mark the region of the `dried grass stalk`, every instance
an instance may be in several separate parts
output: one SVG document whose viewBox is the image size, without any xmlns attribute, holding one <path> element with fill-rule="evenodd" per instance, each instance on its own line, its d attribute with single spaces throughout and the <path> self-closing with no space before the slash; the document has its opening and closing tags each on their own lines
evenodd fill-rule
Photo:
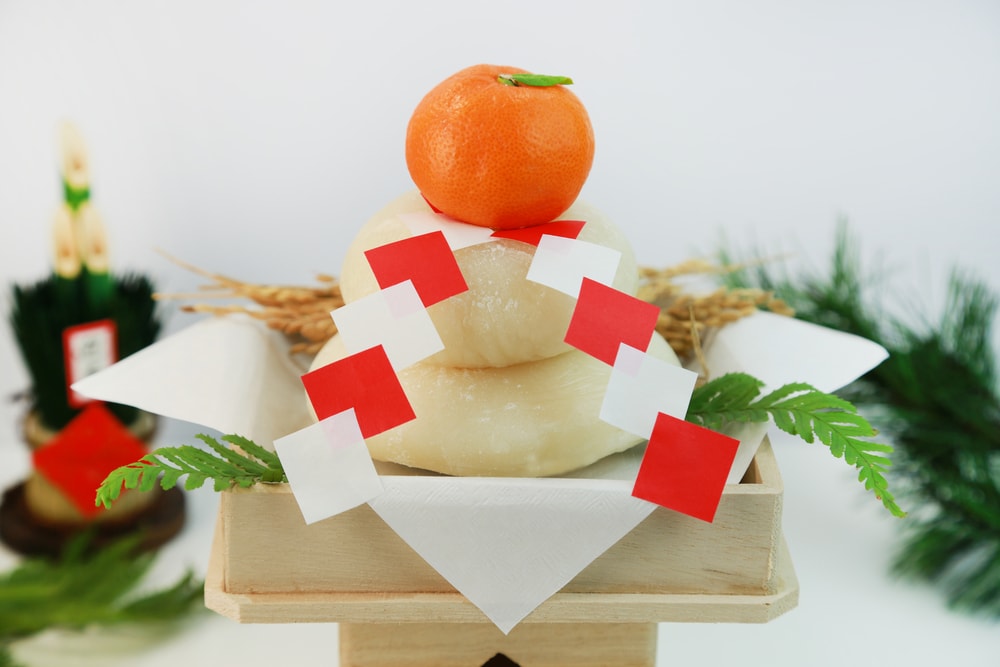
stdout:
<svg viewBox="0 0 1000 667">
<path fill-rule="evenodd" d="M 689 294 L 676 279 L 683 276 L 721 274 L 744 268 L 743 266 L 723 266 L 702 260 L 689 260 L 678 265 L 662 269 L 640 268 L 640 287 L 636 296 L 660 307 L 661 311 L 656 328 L 682 360 L 688 360 L 700 350 L 700 342 L 711 332 L 751 314 L 761 307 L 779 314 L 792 316 L 795 311 L 771 292 L 755 288 L 733 289 L 723 287 L 702 295 Z"/>
<path fill-rule="evenodd" d="M 248 300 L 251 304 L 214 305 L 199 302 L 182 306 L 182 310 L 218 315 L 243 314 L 262 320 L 270 327 L 290 337 L 293 342 L 292 353 L 315 354 L 338 331 L 329 313 L 345 304 L 336 278 L 328 275 L 316 276 L 320 286 L 310 287 L 257 285 L 208 272 L 171 257 L 174 262 L 211 281 L 198 295 L 156 294 L 157 299 L 232 298 Z M 725 267 L 703 260 L 689 260 L 675 266 L 662 269 L 640 268 L 639 298 L 659 306 L 661 311 L 656 328 L 683 361 L 699 353 L 701 341 L 712 331 L 751 314 L 760 307 L 779 314 L 792 315 L 794 311 L 770 292 L 758 289 L 733 289 L 723 288 L 701 295 L 688 294 L 676 279 L 682 276 L 720 274 L 741 267 Z"/>
<path fill-rule="evenodd" d="M 292 340 L 292 353 L 315 354 L 338 331 L 329 313 L 345 304 L 336 277 L 325 274 L 317 275 L 318 287 L 257 285 L 208 272 L 174 258 L 169 258 L 177 264 L 212 281 L 198 295 L 157 293 L 153 298 L 165 300 L 169 299 L 216 298 L 243 299 L 252 303 L 220 305 L 198 303 L 182 305 L 181 309 L 186 312 L 209 313 L 215 315 L 243 314 L 264 321 L 269 328 L 282 332 Z"/>
</svg>

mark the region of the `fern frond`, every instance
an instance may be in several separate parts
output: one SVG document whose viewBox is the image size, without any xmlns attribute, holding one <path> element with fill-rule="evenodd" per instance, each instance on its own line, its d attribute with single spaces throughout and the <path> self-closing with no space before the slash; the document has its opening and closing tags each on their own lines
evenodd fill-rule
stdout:
<svg viewBox="0 0 1000 667">
<path fill-rule="evenodd" d="M 763 383 L 749 375 L 734 372 L 717 378 L 694 390 L 686 420 L 717 431 L 728 423 L 764 422 L 771 418 L 778 428 L 809 443 L 818 440 L 829 448 L 832 454 L 857 469 L 859 481 L 880 500 L 893 515 L 901 517 L 906 514 L 896 503 L 884 475 L 891 463 L 887 455 L 893 451 L 891 446 L 866 440 L 876 436 L 877 432 L 850 402 L 818 390 L 805 383 L 790 383 L 762 396 Z"/>
<path fill-rule="evenodd" d="M 126 489 L 151 490 L 158 482 L 163 489 L 173 488 L 186 475 L 184 489 L 191 490 L 199 488 L 211 479 L 217 492 L 236 486 L 244 489 L 258 482 L 275 483 L 288 481 L 277 456 L 245 438 L 232 434 L 221 438 L 240 450 L 229 447 L 206 435 L 198 435 L 199 439 L 209 447 L 210 451 L 190 445 L 158 448 L 138 461 L 112 471 L 98 488 L 95 503 L 107 507 Z"/>
</svg>

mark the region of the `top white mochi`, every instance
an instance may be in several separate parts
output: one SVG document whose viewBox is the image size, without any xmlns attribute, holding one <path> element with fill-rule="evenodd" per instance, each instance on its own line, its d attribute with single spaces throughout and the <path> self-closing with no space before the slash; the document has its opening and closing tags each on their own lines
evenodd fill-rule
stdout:
<svg viewBox="0 0 1000 667">
<path fill-rule="evenodd" d="M 431 306 L 428 311 L 445 348 L 427 359 L 426 363 L 459 368 L 501 367 L 553 357 L 571 349 L 563 340 L 575 305 L 573 297 L 526 278 L 535 250 L 534 246 L 520 241 L 498 239 L 490 242 L 464 247 L 454 251 L 469 290 Z M 350 303 L 381 289 L 363 253 L 368 250 L 411 237 L 413 233 L 400 216 L 432 210 L 416 190 L 401 196 L 379 211 L 362 227 L 349 248 L 341 271 L 341 286 L 345 302 Z M 557 219 L 586 221 L 578 239 L 617 250 L 621 257 L 612 287 L 631 295 L 635 294 L 638 282 L 638 270 L 634 254 L 624 235 L 607 217 L 591 206 L 578 201 Z"/>
</svg>

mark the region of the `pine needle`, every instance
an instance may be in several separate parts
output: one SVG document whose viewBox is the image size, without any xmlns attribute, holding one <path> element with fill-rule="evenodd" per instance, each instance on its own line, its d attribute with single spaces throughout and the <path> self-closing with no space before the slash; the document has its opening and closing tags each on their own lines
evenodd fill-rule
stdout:
<svg viewBox="0 0 1000 667">
<path fill-rule="evenodd" d="M 947 305 L 937 321 L 912 306 L 907 321 L 893 315 L 884 302 L 892 293 L 885 274 L 864 271 L 857 242 L 841 222 L 827 275 L 778 275 L 771 266 L 728 276 L 732 284 L 775 290 L 794 307 L 798 318 L 869 338 L 889 350 L 889 359 L 843 392 L 876 419 L 895 444 L 895 476 L 915 511 L 906 522 L 902 543 L 895 558 L 894 571 L 902 576 L 937 583 L 952 606 L 1000 617 L 1000 402 L 996 358 L 991 342 L 999 297 L 967 271 L 955 270 L 949 278 Z M 914 322 L 913 311 L 924 320 Z M 723 261 L 734 260 L 724 254 Z"/>
<path fill-rule="evenodd" d="M 51 628 L 78 630 L 93 626 L 104 626 L 131 623 L 163 622 L 177 619 L 198 608 L 203 595 L 203 585 L 190 571 L 169 587 L 143 595 L 135 592 L 153 563 L 155 557 L 149 553 L 137 553 L 138 537 L 124 539 L 100 549 L 91 549 L 86 535 L 71 543 L 59 560 L 36 558 L 25 560 L 14 569 L 0 576 L 0 665 L 14 665 L 8 649 L 12 642 Z"/>
</svg>

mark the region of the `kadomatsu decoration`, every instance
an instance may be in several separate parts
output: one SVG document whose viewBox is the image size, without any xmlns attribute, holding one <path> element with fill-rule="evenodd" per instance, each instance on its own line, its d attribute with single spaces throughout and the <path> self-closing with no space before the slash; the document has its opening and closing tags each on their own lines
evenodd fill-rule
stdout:
<svg viewBox="0 0 1000 667">
<path fill-rule="evenodd" d="M 886 431 L 896 450 L 894 478 L 914 511 L 906 522 L 902 543 L 893 563 L 896 574 L 937 584 L 953 607 L 1000 617 L 1000 396 L 997 392 L 998 375 L 991 337 L 999 299 L 984 283 L 957 269 L 949 281 L 946 305 L 937 322 L 918 322 L 895 315 L 887 294 L 908 300 L 912 295 L 894 293 L 885 276 L 872 273 L 862 265 L 858 244 L 843 223 L 839 229 L 828 275 L 788 276 L 767 263 L 730 275 L 729 284 L 776 290 L 786 298 L 801 319 L 864 336 L 883 345 L 891 353 L 886 361 L 845 390 L 845 395 L 860 406 Z"/>
<path fill-rule="evenodd" d="M 116 275 L 111 272 L 106 227 L 91 200 L 89 157 L 77 128 L 66 122 L 61 130 L 61 160 L 63 199 L 54 217 L 52 273 L 36 283 L 12 286 L 10 322 L 31 382 L 29 410 L 24 422 L 24 435 L 32 451 L 33 468 L 26 482 L 6 491 L 0 511 L 0 535 L 9 546 L 27 554 L 58 554 L 67 540 L 82 528 L 101 526 L 94 543 L 144 527 L 150 547 L 172 536 L 183 522 L 183 501 L 179 494 L 132 497 L 114 511 L 95 510 L 89 499 L 95 486 L 110 470 L 144 450 L 155 429 L 155 417 L 127 405 L 89 401 L 71 389 L 71 384 L 153 343 L 162 327 L 153 301 L 153 285 L 147 277 L 134 273 Z"/>
</svg>

